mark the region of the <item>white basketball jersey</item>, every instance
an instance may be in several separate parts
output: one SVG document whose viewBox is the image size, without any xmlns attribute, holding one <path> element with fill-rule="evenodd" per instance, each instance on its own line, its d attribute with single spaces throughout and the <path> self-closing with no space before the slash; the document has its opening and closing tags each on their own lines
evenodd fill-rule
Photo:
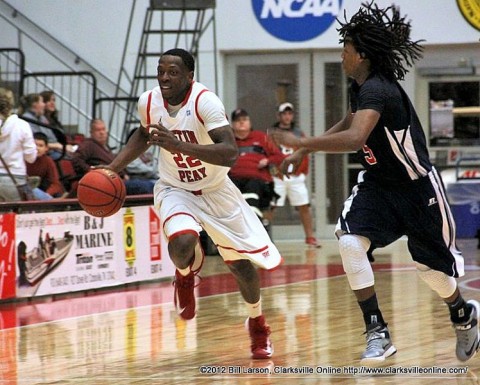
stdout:
<svg viewBox="0 0 480 385">
<path fill-rule="evenodd" d="M 159 86 L 142 94 L 138 102 L 138 111 L 141 119 L 141 123 L 145 128 L 147 124 L 159 122 L 176 136 L 181 141 L 206 145 L 214 143 L 207 132 L 212 129 L 229 125 L 223 104 L 217 96 L 200 83 L 194 82 L 181 107 L 174 116 L 170 116 L 167 107 L 167 103 L 163 98 Z M 206 190 L 213 189 L 225 181 L 229 168 L 207 163 L 194 157 L 179 153 L 171 153 L 161 148 L 159 154 L 159 179 L 165 184 L 191 191 Z"/>
</svg>

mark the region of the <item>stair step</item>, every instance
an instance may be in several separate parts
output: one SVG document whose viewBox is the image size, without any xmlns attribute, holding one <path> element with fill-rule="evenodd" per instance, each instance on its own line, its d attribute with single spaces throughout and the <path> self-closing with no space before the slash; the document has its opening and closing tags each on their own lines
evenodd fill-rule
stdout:
<svg viewBox="0 0 480 385">
<path fill-rule="evenodd" d="M 134 76 L 134 79 L 157 79 L 157 76 L 155 75 L 147 75 L 143 76 Z"/>
<path fill-rule="evenodd" d="M 143 57 L 159 57 L 163 54 L 162 53 L 150 52 L 141 52 L 137 55 Z"/>
<path fill-rule="evenodd" d="M 197 29 L 188 30 L 184 29 L 178 30 L 163 29 L 165 30 L 143 30 L 144 34 L 192 34 L 199 33 L 202 31 Z"/>
</svg>

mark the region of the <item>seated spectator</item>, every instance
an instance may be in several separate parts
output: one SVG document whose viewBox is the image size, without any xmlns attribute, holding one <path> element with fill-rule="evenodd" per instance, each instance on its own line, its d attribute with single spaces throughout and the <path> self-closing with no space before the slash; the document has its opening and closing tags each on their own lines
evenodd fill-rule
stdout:
<svg viewBox="0 0 480 385">
<path fill-rule="evenodd" d="M 43 99 L 45 106 L 44 115 L 50 126 L 65 131 L 63 126 L 59 119 L 59 113 L 56 107 L 56 97 L 54 92 L 50 90 L 47 90 L 40 93 Z"/>
<path fill-rule="evenodd" d="M 274 143 L 269 140 L 267 135 L 263 131 L 252 130 L 251 121 L 247 111 L 239 108 L 232 112 L 231 119 L 233 129 L 239 151 L 239 156 L 236 162 L 230 170 L 229 175 L 232 180 L 242 193 L 249 204 L 263 223 L 268 232 L 270 233 L 270 221 L 271 215 L 270 211 L 271 203 L 274 198 L 274 189 L 273 180 L 270 170 L 270 166 L 278 166 L 282 161 L 284 157 L 279 149 Z"/>
<path fill-rule="evenodd" d="M 15 114 L 13 114 L 14 99 L 12 91 L 4 88 L 0 89 L 0 152 L 3 162 L 0 162 L 0 202 L 18 201 L 22 200 L 16 185 L 27 185 L 27 180 L 26 163 L 30 163 L 35 161 L 37 154 L 37 150 L 33 138 L 32 132 L 27 122 L 21 119 Z M 10 177 L 9 172 L 13 175 L 15 181 Z M 4 161 L 8 169 L 4 167 Z"/>
<path fill-rule="evenodd" d="M 52 159 L 57 160 L 63 156 L 63 144 L 59 142 L 53 129 L 49 128 L 49 122 L 45 116 L 45 104 L 41 95 L 37 93 L 34 93 L 25 95 L 20 98 L 19 115 L 29 123 L 33 133 L 40 132 L 44 133 L 47 136 L 49 145 L 49 151 L 48 155 L 52 157 Z"/>
<path fill-rule="evenodd" d="M 82 176 L 88 172 L 92 166 L 105 165 L 110 163 L 113 159 L 116 156 L 108 146 L 108 130 L 103 120 L 99 119 L 93 119 L 90 124 L 90 137 L 83 140 L 79 145 L 77 151 L 73 154 L 72 159 L 73 166 L 77 175 Z"/>
<path fill-rule="evenodd" d="M 85 139 L 78 145 L 78 149 L 74 152 L 71 160 L 76 173 L 80 177 L 87 173 L 92 166 L 109 165 L 114 158 L 116 156 L 108 146 L 108 130 L 103 120 L 99 119 L 93 119 L 90 124 L 90 137 Z M 123 179 L 125 183 L 127 194 L 130 195 L 138 194 L 134 184 L 130 185 L 129 177 L 126 172 L 121 172 L 120 175 Z"/>
<path fill-rule="evenodd" d="M 37 159 L 32 163 L 27 165 L 27 176 L 36 176 L 40 177 L 40 183 L 38 187 L 33 190 L 36 199 L 41 200 L 49 200 L 53 198 L 62 197 L 64 193 L 63 187 L 59 179 L 57 168 L 53 160 L 47 155 L 48 151 L 48 138 L 43 132 L 38 132 L 33 135 L 37 149 Z"/>
<path fill-rule="evenodd" d="M 56 107 L 56 97 L 54 92 L 50 90 L 47 90 L 40 93 L 42 97 L 45 104 L 45 111 L 44 115 L 48 122 L 49 126 L 61 131 L 66 136 L 65 130 L 62 124 L 59 119 L 59 112 Z M 66 144 L 66 154 L 69 158 L 77 148 L 76 144 L 71 142 Z"/>
<path fill-rule="evenodd" d="M 158 157 L 153 153 L 158 147 L 149 147 L 151 148 L 133 161 L 125 168 L 129 176 L 128 186 L 130 195 L 147 194 L 152 194 L 154 186 L 158 178 Z M 127 143 L 131 136 L 137 129 L 133 129 L 129 134 L 127 138 Z"/>
</svg>

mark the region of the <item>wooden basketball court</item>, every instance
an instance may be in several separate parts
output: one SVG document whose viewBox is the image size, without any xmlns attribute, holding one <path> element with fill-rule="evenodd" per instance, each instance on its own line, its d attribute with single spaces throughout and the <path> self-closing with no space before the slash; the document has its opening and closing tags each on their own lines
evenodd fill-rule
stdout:
<svg viewBox="0 0 480 385">
<path fill-rule="evenodd" d="M 232 276 L 219 256 L 208 256 L 201 274 L 203 279 L 197 288 L 198 316 L 188 323 L 177 318 L 173 305 L 173 288 L 170 281 L 155 282 L 141 285 L 38 300 L 30 302 L 0 304 L 0 384 L 129 384 L 370 384 L 479 384 L 480 354 L 465 364 L 455 359 L 455 336 L 446 307 L 417 276 L 408 255 L 405 240 L 375 252 L 376 285 L 380 304 L 391 331 L 398 353 L 388 359 L 383 374 L 360 373 L 359 358 L 365 346 L 364 327 L 360 311 L 343 273 L 336 241 L 323 241 L 321 249 L 308 249 L 302 243 L 278 242 L 286 263 L 274 272 L 261 272 L 264 312 L 271 327 L 275 353 L 270 361 L 249 360 L 249 338 L 244 326 L 246 311 Z M 465 298 L 480 300 L 479 254 L 474 240 L 459 241 L 466 260 L 467 274 L 460 281 Z"/>
</svg>

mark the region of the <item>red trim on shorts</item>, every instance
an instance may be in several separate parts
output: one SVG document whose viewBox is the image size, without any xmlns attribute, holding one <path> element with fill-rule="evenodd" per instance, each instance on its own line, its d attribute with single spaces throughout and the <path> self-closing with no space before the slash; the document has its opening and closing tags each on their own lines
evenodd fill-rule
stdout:
<svg viewBox="0 0 480 385">
<path fill-rule="evenodd" d="M 171 235 L 168 239 L 168 241 L 170 241 L 179 236 L 186 234 L 194 234 L 197 238 L 197 239 L 199 238 L 199 234 L 195 230 L 187 229 L 186 230 L 182 230 L 175 233 Z"/>
<path fill-rule="evenodd" d="M 221 246 L 223 245 L 217 245 L 217 247 L 220 247 L 227 250 L 233 250 L 239 253 L 249 254 L 253 254 L 261 252 L 267 249 L 268 249 L 269 246 L 268 245 L 256 250 L 249 251 L 245 250 L 238 250 L 231 247 Z"/>
<path fill-rule="evenodd" d="M 189 216 L 195 220 L 196 222 L 196 218 L 194 217 L 190 213 L 184 212 L 177 212 L 179 213 L 175 213 L 168 217 L 167 217 L 163 223 L 163 229 L 165 228 L 165 224 L 172 218 L 175 216 L 180 215 L 185 215 Z"/>
<path fill-rule="evenodd" d="M 248 260 L 253 264 L 256 266 L 257 266 L 263 270 L 265 270 L 271 272 L 272 272 L 278 269 L 282 266 L 284 262 L 284 258 L 282 256 L 280 262 L 277 266 L 276 266 L 272 268 L 268 269 L 258 266 L 255 262 L 248 259 L 229 260 L 224 260 L 224 263 L 228 265 L 230 265 L 238 261 L 244 260 Z"/>
<path fill-rule="evenodd" d="M 198 111 L 198 107 L 199 97 L 205 92 L 210 91 L 207 89 L 203 89 L 197 96 L 195 102 L 195 113 L 199 121 L 204 125 L 204 122 L 200 115 Z"/>
<path fill-rule="evenodd" d="M 147 125 L 150 124 L 151 124 L 150 112 L 151 106 L 152 94 L 153 92 L 151 91 L 148 96 L 146 111 L 147 117 Z"/>
</svg>

